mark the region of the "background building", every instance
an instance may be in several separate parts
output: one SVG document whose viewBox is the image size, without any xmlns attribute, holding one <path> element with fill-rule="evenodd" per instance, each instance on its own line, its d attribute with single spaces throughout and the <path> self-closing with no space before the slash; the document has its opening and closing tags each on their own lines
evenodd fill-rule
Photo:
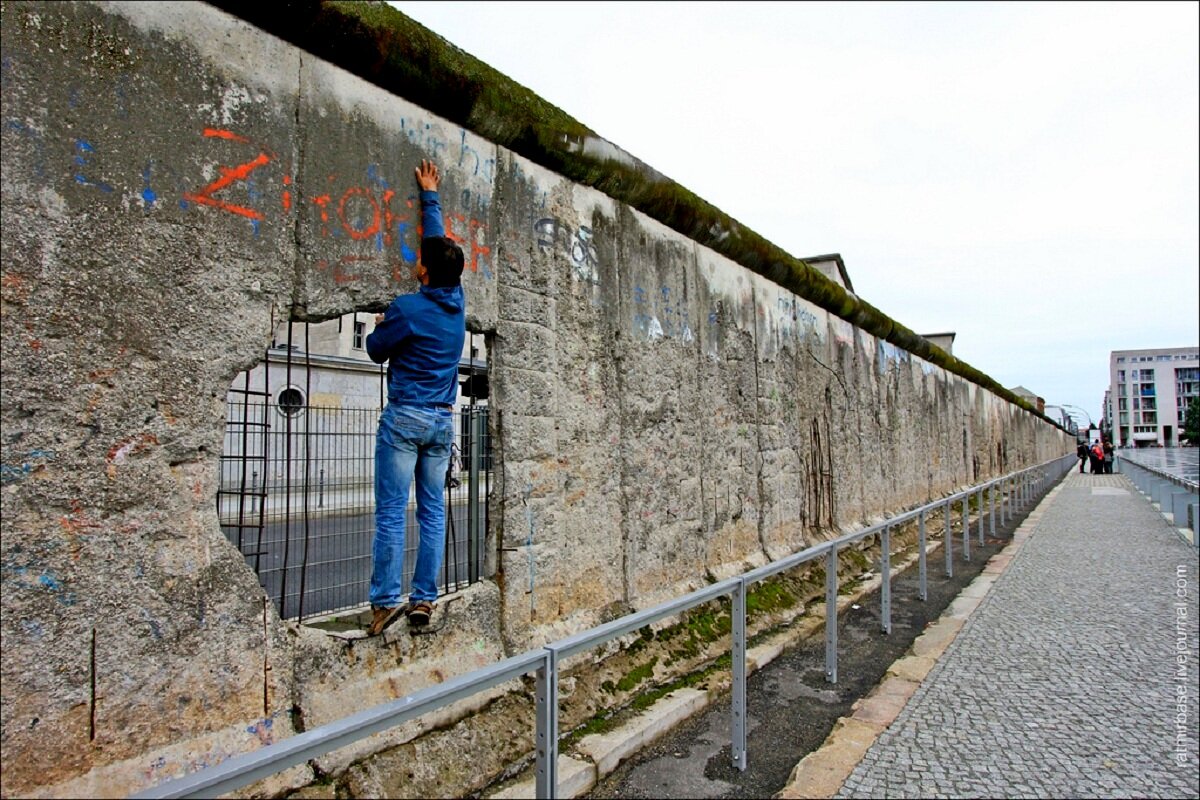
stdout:
<svg viewBox="0 0 1200 800">
<path fill-rule="evenodd" d="M 1045 413 L 1045 399 L 1023 386 L 1020 385 L 1010 388 L 1013 393 L 1027 401 L 1036 408 L 1039 413 Z"/>
<path fill-rule="evenodd" d="M 1176 446 L 1186 409 L 1200 394 L 1200 347 L 1194 347 L 1114 351 L 1110 355 L 1110 385 L 1104 411 L 1112 421 L 1113 439 L 1117 446 Z"/>
</svg>

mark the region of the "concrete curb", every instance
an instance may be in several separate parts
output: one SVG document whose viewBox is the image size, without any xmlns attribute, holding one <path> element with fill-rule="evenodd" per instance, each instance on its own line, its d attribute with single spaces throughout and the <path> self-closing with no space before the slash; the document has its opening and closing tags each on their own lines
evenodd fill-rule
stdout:
<svg viewBox="0 0 1200 800">
<path fill-rule="evenodd" d="M 719 700 L 728 689 L 730 680 L 718 681 L 708 690 L 681 688 L 670 693 L 620 727 L 604 733 L 586 736 L 577 743 L 575 755 L 560 754 L 558 758 L 558 798 L 573 798 L 588 793 L 599 780 L 610 774 L 625 760 L 679 724 Z M 758 645 L 747 650 L 747 676 L 764 667 L 790 647 L 824 632 L 825 606 L 824 602 L 812 604 L 806 611 L 806 616 Z M 490 800 L 521 800 L 536 798 L 536 778 L 526 777 L 492 793 L 482 795 Z M 853 592 L 838 598 L 837 605 L 839 612 L 858 601 L 882 585 L 882 575 L 876 575 L 857 586 Z M 891 573 L 894 577 L 918 562 L 919 554 L 915 552 L 892 565 Z M 942 543 L 938 541 L 927 544 L 927 558 L 940 550 Z"/>
<path fill-rule="evenodd" d="M 990 559 L 982 572 L 966 587 L 937 620 L 915 639 L 907 654 L 893 663 L 884 679 L 866 696 L 852 705 L 853 713 L 838 720 L 830 734 L 818 749 L 803 758 L 794 768 L 787 784 L 774 798 L 833 798 L 880 734 L 893 723 L 971 615 L 987 596 L 992 586 L 1008 567 L 1038 525 L 1046 507 L 1064 485 L 1061 481 L 1029 513 L 1015 532 L 1010 543 Z"/>
</svg>

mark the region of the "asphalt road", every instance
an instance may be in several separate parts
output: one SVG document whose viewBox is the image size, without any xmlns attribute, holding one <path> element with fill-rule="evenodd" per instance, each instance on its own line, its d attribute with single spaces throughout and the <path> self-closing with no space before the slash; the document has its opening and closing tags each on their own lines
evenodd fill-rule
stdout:
<svg viewBox="0 0 1200 800">
<path fill-rule="evenodd" d="M 303 613 L 306 618 L 366 603 L 371 569 L 371 546 L 375 522 L 374 513 L 344 515 L 310 515 L 306 525 L 303 514 L 295 514 L 288 522 L 272 521 L 263 526 L 260 551 L 258 528 L 248 528 L 242 534 L 241 549 L 249 566 L 258 571 L 261 584 L 278 609 L 280 594 L 286 590 L 287 599 L 281 614 L 284 618 L 294 618 L 299 614 L 301 590 L 304 596 Z M 467 537 L 467 503 L 455 498 L 447 510 L 453 522 L 453 547 L 448 543 L 441 584 L 467 583 L 469 576 Z M 404 586 L 408 586 L 415 564 L 417 546 L 415 508 L 410 507 L 407 518 Z M 237 527 L 222 527 L 235 546 L 239 543 Z"/>
</svg>

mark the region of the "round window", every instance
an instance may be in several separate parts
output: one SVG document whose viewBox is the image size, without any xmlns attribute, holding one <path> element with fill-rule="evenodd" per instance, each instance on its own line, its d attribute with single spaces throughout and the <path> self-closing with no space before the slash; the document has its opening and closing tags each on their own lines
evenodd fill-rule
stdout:
<svg viewBox="0 0 1200 800">
<path fill-rule="evenodd" d="M 293 386 L 289 386 L 279 392 L 276 400 L 279 411 L 289 417 L 294 417 L 302 411 L 305 405 L 305 397 L 303 393 L 299 388 Z"/>
</svg>

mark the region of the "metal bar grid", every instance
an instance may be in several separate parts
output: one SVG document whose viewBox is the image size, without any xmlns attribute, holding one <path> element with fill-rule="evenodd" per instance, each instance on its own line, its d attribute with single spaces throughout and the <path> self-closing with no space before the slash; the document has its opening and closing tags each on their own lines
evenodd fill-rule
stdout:
<svg viewBox="0 0 1200 800">
<path fill-rule="evenodd" d="M 363 606 L 368 594 L 374 526 L 374 447 L 379 409 L 303 406 L 291 417 L 277 405 L 233 396 L 227 404 L 227 428 L 217 500 L 219 521 L 229 540 L 242 551 L 283 619 L 301 619 Z M 458 429 L 463 446 L 456 445 L 446 485 L 446 551 L 440 589 L 447 594 L 486 577 L 481 557 L 487 523 L 486 483 L 489 479 L 484 462 L 487 407 L 459 411 Z M 415 499 L 410 499 L 405 541 L 404 586 L 412 579 L 418 544 Z M 244 421 L 259 418 L 276 423 L 248 424 Z"/>
</svg>

